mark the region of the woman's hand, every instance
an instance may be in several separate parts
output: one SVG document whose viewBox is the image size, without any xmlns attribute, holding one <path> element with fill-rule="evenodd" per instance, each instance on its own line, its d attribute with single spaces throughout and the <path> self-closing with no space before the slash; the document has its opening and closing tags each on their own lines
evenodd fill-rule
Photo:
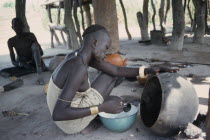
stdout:
<svg viewBox="0 0 210 140">
<path fill-rule="evenodd" d="M 106 99 L 104 103 L 98 106 L 99 107 L 99 111 L 101 112 L 112 113 L 110 114 L 115 114 L 119 113 L 123 111 L 124 104 L 121 98 L 116 96 L 111 96 L 107 99 Z"/>
</svg>

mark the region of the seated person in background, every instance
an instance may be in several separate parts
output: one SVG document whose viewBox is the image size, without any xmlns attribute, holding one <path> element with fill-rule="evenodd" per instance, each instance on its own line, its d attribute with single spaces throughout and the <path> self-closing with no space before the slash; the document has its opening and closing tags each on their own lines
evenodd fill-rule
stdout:
<svg viewBox="0 0 210 140">
<path fill-rule="evenodd" d="M 53 73 L 50 80 L 47 95 L 47 101 L 49 109 L 53 119 L 59 128 L 63 130 L 66 134 L 73 134 L 81 132 L 83 134 L 89 133 L 97 128 L 98 124 L 95 118 L 99 112 L 113 113 L 119 113 L 123 111 L 123 102 L 120 97 L 114 96 L 110 96 L 111 91 L 114 87 L 117 77 L 135 77 L 139 75 L 139 72 L 141 77 L 147 74 L 155 74 L 161 72 L 175 72 L 169 69 L 163 68 L 146 68 L 143 66 L 139 68 L 132 68 L 116 66 L 104 61 L 105 53 L 111 43 L 111 39 L 109 34 L 107 30 L 103 27 L 99 25 L 91 25 L 85 30 L 83 34 L 84 44 L 81 49 L 80 49 L 73 54 L 67 55 L 66 57 Z M 91 84 L 89 82 L 88 70 L 89 66 L 101 71 L 101 72 Z"/>
<path fill-rule="evenodd" d="M 45 68 L 45 66 L 41 58 L 41 57 L 43 54 L 43 52 L 34 34 L 30 32 L 25 32 L 23 31 L 24 25 L 20 18 L 14 18 L 12 21 L 12 29 L 15 31 L 16 35 L 8 40 L 8 46 L 12 63 L 14 66 L 34 71 L 38 72 L 37 73 L 37 84 L 44 84 L 44 81 L 41 75 L 42 72 Z M 15 49 L 17 56 L 17 58 L 15 58 L 15 56 L 14 49 Z"/>
</svg>

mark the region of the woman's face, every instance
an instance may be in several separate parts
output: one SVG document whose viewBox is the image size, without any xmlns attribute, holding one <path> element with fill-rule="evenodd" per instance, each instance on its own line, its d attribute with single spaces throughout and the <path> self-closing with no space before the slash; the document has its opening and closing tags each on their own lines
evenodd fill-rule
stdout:
<svg viewBox="0 0 210 140">
<path fill-rule="evenodd" d="M 108 33 L 104 33 L 100 35 L 99 36 L 95 41 L 94 45 L 95 45 L 94 49 L 93 53 L 94 51 L 94 57 L 99 60 L 105 58 L 106 56 L 106 52 L 111 44 L 111 39 L 109 34 Z"/>
</svg>

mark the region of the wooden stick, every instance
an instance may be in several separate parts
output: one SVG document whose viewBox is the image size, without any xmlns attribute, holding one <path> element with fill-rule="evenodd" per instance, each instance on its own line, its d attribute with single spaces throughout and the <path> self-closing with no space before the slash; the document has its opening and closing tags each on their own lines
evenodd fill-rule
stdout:
<svg viewBox="0 0 210 140">
<path fill-rule="evenodd" d="M 153 29 L 156 30 L 155 20 L 156 12 L 155 4 L 154 4 L 153 0 L 151 0 L 151 4 L 153 11 L 152 21 L 153 25 Z"/>
<path fill-rule="evenodd" d="M 131 40 L 132 40 L 132 37 L 128 29 L 127 18 L 125 8 L 122 0 L 119 1 L 122 9 L 125 23 L 125 27 L 127 35 L 128 35 L 128 39 Z"/>
<path fill-rule="evenodd" d="M 207 140 L 210 140 L 210 87 L 209 90 L 209 95 L 208 106 L 208 110 L 206 124 L 206 128 Z"/>
<path fill-rule="evenodd" d="M 80 26 L 79 21 L 77 15 L 77 0 L 74 0 L 73 3 L 73 13 L 75 21 L 77 32 L 77 34 L 79 38 L 80 44 L 82 44 L 82 39 L 80 31 Z"/>
</svg>

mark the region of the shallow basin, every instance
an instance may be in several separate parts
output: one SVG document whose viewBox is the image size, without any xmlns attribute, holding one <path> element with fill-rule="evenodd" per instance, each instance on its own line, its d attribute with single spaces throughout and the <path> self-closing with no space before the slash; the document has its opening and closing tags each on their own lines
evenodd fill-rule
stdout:
<svg viewBox="0 0 210 140">
<path fill-rule="evenodd" d="M 103 112 L 99 113 L 100 119 L 103 125 L 108 129 L 114 132 L 124 132 L 131 128 L 131 127 L 134 123 L 135 122 L 138 110 L 137 106 L 131 105 L 131 110 L 127 112 L 122 112 L 118 114 L 113 114 L 105 113 Z"/>
</svg>

